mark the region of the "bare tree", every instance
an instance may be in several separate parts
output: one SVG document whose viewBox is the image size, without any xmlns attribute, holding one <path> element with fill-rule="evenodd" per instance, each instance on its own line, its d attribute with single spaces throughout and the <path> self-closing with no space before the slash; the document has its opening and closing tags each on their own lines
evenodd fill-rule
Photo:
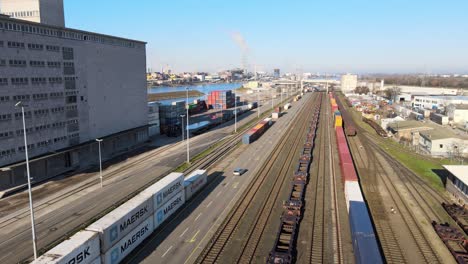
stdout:
<svg viewBox="0 0 468 264">
<path fill-rule="evenodd" d="M 384 90 L 384 93 L 387 98 L 394 101 L 394 102 L 396 101 L 398 96 L 401 92 L 401 88 L 396 86 L 395 86 L 388 88 Z"/>
<path fill-rule="evenodd" d="M 359 86 L 353 91 L 357 94 L 365 94 L 369 93 L 370 90 L 369 89 L 367 86 Z"/>
</svg>

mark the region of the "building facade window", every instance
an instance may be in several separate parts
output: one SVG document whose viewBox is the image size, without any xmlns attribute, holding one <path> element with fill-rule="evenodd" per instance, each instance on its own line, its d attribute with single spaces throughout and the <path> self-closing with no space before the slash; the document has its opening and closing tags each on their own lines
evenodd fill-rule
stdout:
<svg viewBox="0 0 468 264">
<path fill-rule="evenodd" d="M 44 100 L 48 99 L 48 94 L 46 93 L 43 93 L 39 94 L 33 94 L 33 99 L 36 100 Z"/>
<path fill-rule="evenodd" d="M 59 84 L 63 82 L 63 81 L 62 77 L 49 77 L 49 83 L 54 84 Z"/>
<path fill-rule="evenodd" d="M 51 93 L 50 94 L 50 98 L 61 98 L 65 95 L 64 94 L 63 92 L 53 92 Z"/>
<path fill-rule="evenodd" d="M 8 150 L 4 150 L 0 151 L 0 157 L 3 157 L 1 158 L 13 155 L 17 152 L 16 151 L 15 149 L 6 149 Z"/>
<path fill-rule="evenodd" d="M 44 48 L 45 47 L 41 44 L 38 44 L 28 43 L 28 49 L 31 50 L 43 50 Z"/>
<path fill-rule="evenodd" d="M 2 102 L 6 102 L 10 101 L 10 96 L 0 96 L 0 104 Z"/>
<path fill-rule="evenodd" d="M 9 60 L 9 66 L 16 67 L 26 67 L 27 63 L 26 65 L 26 60 Z"/>
<path fill-rule="evenodd" d="M 37 116 L 44 116 L 49 114 L 49 109 L 40 109 L 38 110 L 34 110 L 34 115 Z"/>
<path fill-rule="evenodd" d="M 53 68 L 59 68 L 61 67 L 61 63 L 58 61 L 48 61 L 47 64 L 48 67 Z"/>
<path fill-rule="evenodd" d="M 63 59 L 66 60 L 73 60 L 74 58 L 74 52 L 73 48 L 67 47 L 63 47 L 62 49 L 63 55 Z"/>
<path fill-rule="evenodd" d="M 11 84 L 14 85 L 27 85 L 29 83 L 28 78 L 23 77 L 20 77 L 16 78 L 11 78 Z"/>
<path fill-rule="evenodd" d="M 12 119 L 12 115 L 10 114 L 0 114 L 0 121 L 8 121 Z"/>
<path fill-rule="evenodd" d="M 31 80 L 32 85 L 42 85 L 47 83 L 47 79 L 44 77 L 32 77 Z"/>
<path fill-rule="evenodd" d="M 0 132 L 0 139 L 4 139 L 9 138 L 14 136 L 14 135 L 13 131 L 9 131 L 5 132 Z"/>
<path fill-rule="evenodd" d="M 13 96 L 13 101 L 26 101 L 30 100 L 30 95 L 17 95 Z"/>
<path fill-rule="evenodd" d="M 8 41 L 8 47 L 10 48 L 25 49 L 25 44 L 20 42 L 18 42 Z"/>
<path fill-rule="evenodd" d="M 0 78 L 0 86 L 8 85 L 8 78 Z"/>
<path fill-rule="evenodd" d="M 77 96 L 67 96 L 66 98 L 66 102 L 67 104 L 76 103 L 77 101 Z"/>
<path fill-rule="evenodd" d="M 46 48 L 47 51 L 58 52 L 60 52 L 60 47 L 58 46 L 47 45 Z"/>
<path fill-rule="evenodd" d="M 4 59 L 0 59 L 0 66 L 6 66 L 6 60 Z"/>
<path fill-rule="evenodd" d="M 30 111 L 25 111 L 24 114 L 25 118 L 31 118 L 32 116 L 32 112 Z M 22 117 L 22 112 L 18 112 L 13 115 L 15 115 L 15 119 L 21 119 Z"/>
<path fill-rule="evenodd" d="M 75 73 L 74 63 L 72 62 L 64 62 L 64 75 L 74 75 Z"/>
<path fill-rule="evenodd" d="M 30 66 L 33 67 L 45 67 L 45 62 L 43 61 L 30 61 Z"/>
<path fill-rule="evenodd" d="M 65 82 L 65 89 L 72 90 L 76 89 L 76 77 L 66 77 L 64 78 Z"/>
</svg>

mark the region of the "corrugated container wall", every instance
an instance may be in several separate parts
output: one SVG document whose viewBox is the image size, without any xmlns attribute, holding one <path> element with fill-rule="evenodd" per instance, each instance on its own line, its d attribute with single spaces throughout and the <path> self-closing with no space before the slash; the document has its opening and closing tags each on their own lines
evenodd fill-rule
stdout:
<svg viewBox="0 0 468 264">
<path fill-rule="evenodd" d="M 178 193 L 183 190 L 183 185 L 184 177 L 182 173 L 175 173 L 175 172 L 166 176 L 162 179 L 156 183 L 144 190 L 141 194 L 149 194 L 153 196 L 153 202 L 155 210 L 159 208 Z"/>
<path fill-rule="evenodd" d="M 185 200 L 189 200 L 195 193 L 202 189 L 202 187 L 206 185 L 207 181 L 207 175 L 206 170 L 196 170 L 187 177 L 184 181 L 185 196 Z"/>
<path fill-rule="evenodd" d="M 154 226 L 152 217 L 148 218 L 129 233 L 118 242 L 113 247 L 103 254 L 102 260 L 104 264 L 115 264 L 119 263 L 131 252 L 145 239 L 153 232 Z"/>
<path fill-rule="evenodd" d="M 147 218 L 151 216 L 154 213 L 153 200 L 152 196 L 148 194 L 139 194 L 106 215 L 86 228 L 88 230 L 97 232 L 100 234 L 101 244 L 101 251 L 104 252 L 106 251 Z"/>
<path fill-rule="evenodd" d="M 182 206 L 185 202 L 185 196 L 184 191 L 182 191 L 178 193 L 171 199 L 159 209 L 157 210 L 156 211 L 153 217 L 154 225 L 155 229 L 166 220 Z"/>
<path fill-rule="evenodd" d="M 99 237 L 97 233 L 90 231 L 80 231 L 67 240 L 64 241 L 44 254 L 44 255 L 40 257 L 31 263 L 38 264 L 48 264 L 55 263 L 60 264 L 79 263 L 86 264 L 93 263 L 94 260 L 100 256 L 100 248 Z"/>
</svg>

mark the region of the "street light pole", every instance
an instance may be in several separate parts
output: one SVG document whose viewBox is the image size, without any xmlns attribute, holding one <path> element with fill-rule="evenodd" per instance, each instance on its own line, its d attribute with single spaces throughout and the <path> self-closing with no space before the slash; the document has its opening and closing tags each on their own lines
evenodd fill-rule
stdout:
<svg viewBox="0 0 468 264">
<path fill-rule="evenodd" d="M 187 116 L 186 128 L 187 136 L 186 134 L 187 144 L 187 163 L 190 164 L 189 144 L 189 128 L 188 130 L 189 124 L 189 116 L 188 99 L 188 92 L 189 88 L 187 86 L 186 91 L 186 118 Z"/>
<path fill-rule="evenodd" d="M 24 143 L 26 160 L 27 176 L 28 192 L 29 196 L 30 218 L 31 216 L 31 226 L 32 234 L 34 259 L 37 259 L 37 248 L 36 244 L 37 242 L 35 229 L 34 212 L 32 196 L 31 181 L 29 163 L 28 151 L 27 138 L 25 122 L 24 107 L 23 103 L 20 101 L 14 105 L 16 106 L 14 107 L 21 107 L 22 115 L 23 128 L 24 138 Z"/>
<path fill-rule="evenodd" d="M 183 115 L 180 115 L 182 123 L 182 128 L 181 126 L 182 134 L 182 142 L 184 139 L 184 128 L 185 130 L 184 125 L 184 119 L 185 115 L 181 114 Z"/>
<path fill-rule="evenodd" d="M 234 111 L 235 117 L 235 133 L 237 133 L 237 110 L 238 112 L 237 107 L 237 99 L 236 94 L 234 91 L 235 106 L 235 111 L 234 109 L 235 113 Z"/>
<path fill-rule="evenodd" d="M 257 108 L 258 118 L 260 118 L 260 108 L 259 93 L 260 92 L 257 88 L 257 105 L 258 103 Z"/>
<path fill-rule="evenodd" d="M 273 98 L 273 89 L 271 89 L 271 107 L 272 111 L 274 107 Z"/>
<path fill-rule="evenodd" d="M 103 182 L 102 169 L 102 165 L 101 148 L 101 141 L 102 143 L 103 139 L 95 139 L 98 143 L 99 158 L 100 174 L 100 185 L 102 189 L 103 187 Z"/>
</svg>

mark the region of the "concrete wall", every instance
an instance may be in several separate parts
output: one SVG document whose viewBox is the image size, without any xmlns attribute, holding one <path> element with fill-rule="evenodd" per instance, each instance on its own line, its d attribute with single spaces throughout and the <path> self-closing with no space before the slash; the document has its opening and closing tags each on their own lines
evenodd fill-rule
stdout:
<svg viewBox="0 0 468 264">
<path fill-rule="evenodd" d="M 25 111 L 48 110 L 62 106 L 65 111 L 43 115 L 34 115 L 30 118 L 26 118 L 26 128 L 33 128 L 28 134 L 28 144 L 34 145 L 29 154 L 31 158 L 119 132 L 148 125 L 147 95 L 145 75 L 146 61 L 144 43 L 104 36 L 92 33 L 69 30 L 59 30 L 43 25 L 4 18 L 0 18 L 0 45 L 0 60 L 4 60 L 5 65 L 0 67 L 0 78 L 7 78 L 7 85 L 0 85 L 0 98 L 9 97 L 7 101 L 0 101 L 0 113 L 13 116 L 8 120 L 0 120 L 0 133 L 13 132 L 10 137 L 0 137 L 0 166 L 25 160 L 24 152 L 19 150 L 23 145 L 21 114 L 16 119 L 14 114 L 21 111 L 13 106 L 18 100 L 14 96 L 25 95 L 30 96 L 29 100 L 23 100 L 27 105 Z M 53 84 L 48 81 L 44 84 L 32 85 L 32 78 L 62 78 L 62 82 Z M 12 85 L 12 78 L 28 78 L 28 84 L 20 85 Z M 73 63 L 74 74 L 64 74 L 64 63 Z M 11 66 L 8 60 L 17 60 L 26 61 L 26 65 L 19 67 Z M 63 79 L 70 77 L 75 78 L 75 86 L 67 88 Z M 8 48 L 8 41 L 23 43 L 25 48 Z M 73 57 L 65 59 L 63 48 L 73 49 Z M 31 67 L 31 61 L 41 61 L 45 63 L 45 67 Z M 28 44 L 44 45 L 42 50 L 28 49 Z M 33 99 L 33 94 L 47 94 L 48 98 L 37 100 Z M 60 68 L 47 67 L 47 62 L 60 62 Z M 40 30 L 54 31 L 55 35 L 38 34 Z M 48 51 L 45 46 L 58 46 L 58 51 Z M 35 32 L 17 32 L 26 27 L 30 29 L 34 28 Z M 14 154 L 2 155 L 3 150 L 14 150 Z M 34 128 L 43 125 L 49 125 L 46 129 L 38 131 Z M 52 127 L 53 123 L 66 122 L 64 126 Z M 63 94 L 55 99 L 51 97 L 52 92 Z M 38 146 L 43 141 L 51 141 L 51 144 Z M 76 102 L 68 102 L 68 98 L 76 97 Z M 16 25 L 16 30 L 9 26 Z M 63 140 L 53 141 L 65 137 Z"/>
<path fill-rule="evenodd" d="M 63 0 L 0 0 L 0 12 L 10 15 L 12 17 L 33 22 L 40 23 L 62 27 L 65 27 L 64 14 Z"/>
</svg>

